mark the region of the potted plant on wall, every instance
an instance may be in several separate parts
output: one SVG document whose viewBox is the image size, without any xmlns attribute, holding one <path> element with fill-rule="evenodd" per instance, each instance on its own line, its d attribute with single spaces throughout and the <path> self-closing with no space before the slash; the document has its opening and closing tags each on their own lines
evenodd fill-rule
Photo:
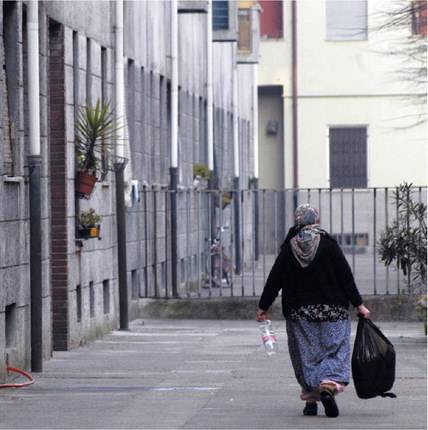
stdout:
<svg viewBox="0 0 428 430">
<path fill-rule="evenodd" d="M 196 163 L 194 164 L 193 165 L 193 185 L 195 189 L 204 188 L 208 187 L 207 186 L 210 175 L 210 172 L 209 167 L 204 164 Z"/>
<path fill-rule="evenodd" d="M 110 103 L 102 104 L 97 100 L 95 107 L 89 106 L 85 106 L 80 109 L 77 118 L 75 126 L 75 147 L 77 172 L 76 179 L 76 192 L 79 198 L 89 198 L 92 192 L 100 174 L 103 156 L 108 153 L 108 140 L 114 138 L 116 131 L 119 129 L 114 121 L 113 112 L 110 112 Z"/>
<path fill-rule="evenodd" d="M 78 232 L 79 238 L 85 239 L 96 238 L 100 238 L 100 228 L 101 216 L 95 212 L 94 208 L 90 208 L 90 209 L 86 211 L 82 211 L 79 216 L 79 227 Z"/>
</svg>

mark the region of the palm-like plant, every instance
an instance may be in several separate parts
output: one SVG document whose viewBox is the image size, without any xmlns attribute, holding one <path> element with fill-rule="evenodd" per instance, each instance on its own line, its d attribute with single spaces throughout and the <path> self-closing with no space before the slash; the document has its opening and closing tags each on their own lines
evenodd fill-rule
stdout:
<svg viewBox="0 0 428 430">
<path fill-rule="evenodd" d="M 80 109 L 77 118 L 75 126 L 75 142 L 78 171 L 87 172 L 95 176 L 99 170 L 101 165 L 101 161 L 104 155 L 108 155 L 110 145 L 108 141 L 114 138 L 119 127 L 114 120 L 114 115 L 110 108 L 110 103 L 101 104 L 100 100 L 97 100 L 95 107 L 89 106 L 85 106 Z"/>
</svg>

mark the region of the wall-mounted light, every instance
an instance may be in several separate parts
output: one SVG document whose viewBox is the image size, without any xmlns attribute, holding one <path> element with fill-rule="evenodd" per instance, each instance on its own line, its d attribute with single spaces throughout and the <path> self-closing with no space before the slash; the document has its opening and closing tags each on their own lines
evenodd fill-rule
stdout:
<svg viewBox="0 0 428 430">
<path fill-rule="evenodd" d="M 275 120 L 269 120 L 267 123 L 266 130 L 266 134 L 269 135 L 276 136 L 278 132 L 279 122 Z"/>
</svg>

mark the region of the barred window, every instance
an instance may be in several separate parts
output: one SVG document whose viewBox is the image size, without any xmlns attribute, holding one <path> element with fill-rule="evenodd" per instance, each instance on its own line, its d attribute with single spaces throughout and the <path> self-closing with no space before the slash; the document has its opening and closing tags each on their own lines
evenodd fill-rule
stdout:
<svg viewBox="0 0 428 430">
<path fill-rule="evenodd" d="M 330 186 L 333 188 L 367 188 L 367 131 L 366 127 L 331 127 L 329 131 L 330 151 Z"/>
</svg>

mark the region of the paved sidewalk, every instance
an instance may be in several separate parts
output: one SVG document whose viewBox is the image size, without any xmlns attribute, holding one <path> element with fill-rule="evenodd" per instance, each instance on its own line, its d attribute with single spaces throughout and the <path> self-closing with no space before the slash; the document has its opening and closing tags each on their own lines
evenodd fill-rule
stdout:
<svg viewBox="0 0 428 430">
<path fill-rule="evenodd" d="M 137 320 L 131 324 L 131 332 L 116 332 L 96 342 L 69 352 L 56 352 L 53 359 L 45 363 L 45 371 L 36 377 L 36 384 L 26 389 L 16 390 L 1 390 L 0 395 L 0 428 L 63 429 L 76 428 L 215 429 L 426 429 L 426 340 L 421 323 L 379 323 L 380 327 L 396 346 L 398 360 L 396 383 L 393 390 L 399 399 L 379 398 L 364 401 L 357 398 L 352 385 L 338 399 L 341 415 L 336 419 L 329 419 L 322 414 L 318 417 L 302 417 L 301 412 L 303 404 L 298 398 L 299 389 L 294 377 L 286 348 L 285 321 L 274 321 L 280 340 L 280 352 L 275 356 L 267 357 L 262 349 L 256 322 L 249 321 L 213 321 Z"/>
</svg>

